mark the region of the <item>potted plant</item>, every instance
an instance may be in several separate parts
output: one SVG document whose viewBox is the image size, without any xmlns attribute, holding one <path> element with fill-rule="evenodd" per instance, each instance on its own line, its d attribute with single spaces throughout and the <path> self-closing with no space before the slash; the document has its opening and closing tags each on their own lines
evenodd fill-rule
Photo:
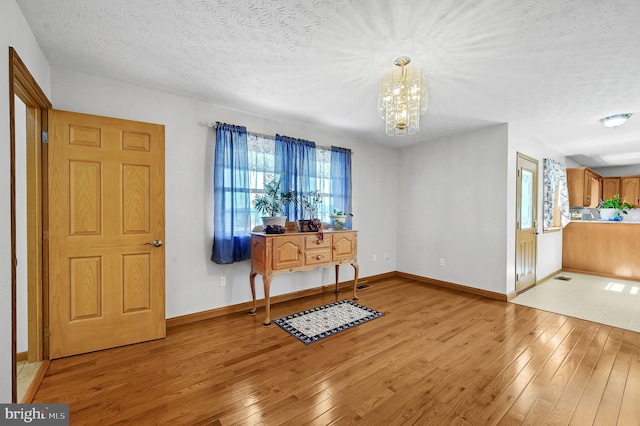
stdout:
<svg viewBox="0 0 640 426">
<path fill-rule="evenodd" d="M 314 232 L 319 230 L 320 221 L 317 218 L 317 214 L 319 207 L 323 201 L 323 197 L 319 190 L 313 190 L 306 194 L 302 194 L 296 197 L 296 200 L 302 209 L 303 211 L 303 218 L 298 221 L 298 230 L 301 232 Z M 307 215 L 309 219 L 306 219 Z"/>
<path fill-rule="evenodd" d="M 330 225 L 333 229 L 340 230 L 345 228 L 347 216 L 353 216 L 352 214 L 348 214 L 342 211 L 343 210 L 333 209 L 333 213 L 330 217 Z"/>
<path fill-rule="evenodd" d="M 285 227 L 286 217 L 277 215 L 284 212 L 284 206 L 295 201 L 295 195 L 292 191 L 284 192 L 281 189 L 281 177 L 276 180 L 273 175 L 268 175 L 265 187 L 265 193 L 256 197 L 253 203 L 254 207 L 259 213 L 263 214 L 262 218 L 264 231 L 267 233 L 284 233 Z"/>
<path fill-rule="evenodd" d="M 619 194 L 615 194 L 612 198 L 600 201 L 598 206 L 600 213 L 600 218 L 604 220 L 622 220 L 621 213 L 627 214 L 629 209 L 633 209 L 634 206 L 622 201 Z"/>
</svg>

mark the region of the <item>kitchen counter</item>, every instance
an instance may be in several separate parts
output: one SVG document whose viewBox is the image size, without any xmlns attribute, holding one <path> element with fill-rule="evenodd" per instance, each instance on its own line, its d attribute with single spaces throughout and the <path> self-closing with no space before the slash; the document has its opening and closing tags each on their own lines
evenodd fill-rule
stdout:
<svg viewBox="0 0 640 426">
<path fill-rule="evenodd" d="M 567 270 L 598 274 L 626 279 L 640 280 L 640 261 L 638 261 L 640 252 L 640 229 L 639 222 L 589 221 L 572 221 L 563 230 L 562 267 Z M 607 223 L 611 226 L 602 226 Z"/>
<path fill-rule="evenodd" d="M 592 223 L 603 224 L 640 224 L 640 221 L 633 221 L 625 220 L 619 221 L 597 220 L 572 220 L 571 223 L 589 223 L 594 224 Z"/>
</svg>

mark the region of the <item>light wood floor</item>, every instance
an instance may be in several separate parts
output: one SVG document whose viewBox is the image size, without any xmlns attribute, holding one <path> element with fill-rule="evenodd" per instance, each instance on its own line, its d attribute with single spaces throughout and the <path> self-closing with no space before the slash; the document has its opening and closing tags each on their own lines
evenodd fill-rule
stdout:
<svg viewBox="0 0 640 426">
<path fill-rule="evenodd" d="M 166 339 L 53 361 L 33 403 L 70 403 L 71 425 L 124 423 L 137 424 L 206 425 L 257 424 L 271 425 L 340 424 L 356 423 L 374 425 L 412 424 L 457 425 L 515 424 L 636 425 L 640 423 L 640 334 L 519 305 L 497 301 L 400 279 L 372 282 L 370 288 L 360 291 L 360 304 L 385 312 L 384 316 L 306 347 L 277 326 L 262 328 L 263 309 L 254 317 L 236 314 L 170 329 Z M 335 301 L 335 295 L 328 293 L 275 305 L 271 310 L 274 318 Z M 349 297 L 346 290 L 340 299 Z"/>
</svg>

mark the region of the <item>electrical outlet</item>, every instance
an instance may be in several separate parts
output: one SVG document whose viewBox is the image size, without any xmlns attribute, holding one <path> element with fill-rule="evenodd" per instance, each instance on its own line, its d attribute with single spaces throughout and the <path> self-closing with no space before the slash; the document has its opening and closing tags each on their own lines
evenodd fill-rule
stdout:
<svg viewBox="0 0 640 426">
<path fill-rule="evenodd" d="M 374 254 L 372 257 L 372 261 L 375 261 L 373 262 L 377 261 L 377 255 Z"/>
<path fill-rule="evenodd" d="M 221 287 L 225 287 L 227 283 L 226 282 L 226 276 L 223 276 L 219 277 L 219 286 Z"/>
<path fill-rule="evenodd" d="M 440 258 L 439 261 L 439 266 L 443 267 L 444 265 L 445 267 L 445 260 L 444 258 Z"/>
</svg>

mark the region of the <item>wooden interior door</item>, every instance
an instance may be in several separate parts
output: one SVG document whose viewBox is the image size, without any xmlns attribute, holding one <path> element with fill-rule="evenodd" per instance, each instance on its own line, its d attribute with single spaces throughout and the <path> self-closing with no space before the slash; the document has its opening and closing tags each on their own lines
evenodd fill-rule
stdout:
<svg viewBox="0 0 640 426">
<path fill-rule="evenodd" d="M 538 227 L 537 212 L 538 172 L 538 162 L 519 153 L 517 161 L 517 203 L 516 212 L 517 216 L 516 243 L 516 291 L 520 292 L 535 284 L 536 280 L 536 260 Z"/>
<path fill-rule="evenodd" d="M 162 243 L 164 239 L 164 126 L 54 110 L 49 111 L 49 250 L 50 358 L 56 358 L 165 337 L 165 258 Z"/>
</svg>

